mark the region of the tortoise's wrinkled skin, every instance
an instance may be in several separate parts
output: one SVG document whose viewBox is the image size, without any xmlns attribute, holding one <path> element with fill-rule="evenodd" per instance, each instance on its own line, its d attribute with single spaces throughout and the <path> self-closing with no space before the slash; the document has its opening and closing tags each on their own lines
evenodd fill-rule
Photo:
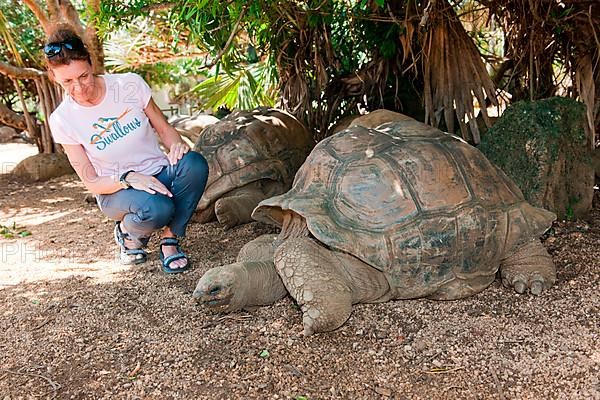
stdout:
<svg viewBox="0 0 600 400">
<path fill-rule="evenodd" d="M 290 188 L 295 174 L 314 144 L 311 135 L 303 125 L 291 115 L 279 110 L 262 108 L 251 111 L 240 111 L 229 115 L 220 121 L 205 128 L 197 140 L 194 150 L 201 153 L 207 160 L 209 165 L 209 175 L 205 191 L 197 207 L 197 221 L 207 222 L 216 218 L 228 228 L 251 221 L 251 212 L 261 200 L 284 192 Z"/>
<path fill-rule="evenodd" d="M 537 295 L 555 282 L 555 266 L 538 239 L 548 228 L 556 217 L 552 213 L 529 205 L 513 182 L 477 150 L 457 138 L 414 120 L 386 123 L 374 129 L 354 126 L 320 142 L 297 173 L 292 189 L 286 193 L 261 202 L 252 215 L 255 219 L 281 225 L 283 230 L 272 246 L 275 268 L 286 288 L 303 310 L 304 334 L 333 330 L 342 325 L 351 313 L 352 304 L 424 297 L 447 300 L 465 297 L 481 291 L 494 281 L 496 273 L 500 269 L 503 283 L 521 293 L 528 290 Z"/>
<path fill-rule="evenodd" d="M 235 263 L 213 268 L 206 272 L 198 283 L 193 295 L 198 301 L 207 305 L 215 311 L 230 312 L 261 305 L 271 304 L 285 296 L 287 291 L 275 269 L 273 260 L 275 248 L 276 235 L 266 234 L 248 243 L 240 250 Z"/>
</svg>

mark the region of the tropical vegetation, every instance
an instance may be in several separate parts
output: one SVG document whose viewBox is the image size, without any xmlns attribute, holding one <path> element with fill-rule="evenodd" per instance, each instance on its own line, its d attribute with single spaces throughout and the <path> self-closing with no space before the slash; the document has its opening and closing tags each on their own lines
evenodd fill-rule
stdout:
<svg viewBox="0 0 600 400">
<path fill-rule="evenodd" d="M 61 96 L 44 75 L 39 49 L 51 23 L 62 20 L 73 25 L 83 34 L 94 56 L 97 71 L 138 71 L 153 83 L 171 83 L 178 89 L 174 96 L 197 102 L 201 109 L 250 108 L 260 105 L 276 106 L 289 110 L 308 125 L 318 139 L 327 136 L 344 117 L 367 109 L 386 108 L 402 112 L 452 132 L 456 131 L 473 143 L 479 143 L 481 126 L 479 119 L 489 126 L 488 109 L 523 99 L 539 99 L 557 95 L 576 98 L 586 104 L 590 146 L 594 145 L 595 132 L 600 124 L 600 4 L 593 0 L 365 0 L 252 1 L 186 0 L 167 2 L 148 0 L 102 0 L 79 2 L 66 0 L 26 1 L 1 0 L 0 33 L 3 39 L 0 49 L 0 70 L 3 108 L 0 104 L 0 123 L 27 128 L 34 124 L 41 127 L 38 141 L 43 151 L 53 151 L 43 120 Z M 17 98 L 33 115 L 28 125 L 17 108 Z"/>
</svg>

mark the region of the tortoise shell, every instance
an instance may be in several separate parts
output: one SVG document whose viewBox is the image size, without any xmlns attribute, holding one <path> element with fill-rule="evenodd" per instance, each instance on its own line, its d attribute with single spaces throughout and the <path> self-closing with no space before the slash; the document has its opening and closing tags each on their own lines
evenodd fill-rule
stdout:
<svg viewBox="0 0 600 400">
<path fill-rule="evenodd" d="M 209 167 L 209 175 L 205 191 L 198 205 L 197 210 L 206 209 L 224 194 L 232 190 L 261 179 L 269 179 L 281 182 L 290 187 L 296 172 L 307 156 L 314 144 L 312 137 L 308 131 L 296 118 L 281 110 L 260 108 L 250 111 L 239 111 L 231 114 L 220 121 L 205 128 L 200 135 L 193 149 L 202 154 L 207 160 Z"/>
<path fill-rule="evenodd" d="M 253 216 L 256 220 L 281 224 L 283 210 L 291 210 L 303 216 L 312 235 L 327 246 L 350 254 L 386 273 L 392 286 L 409 294 L 414 286 L 415 297 L 421 296 L 423 284 L 432 290 L 456 278 L 468 279 L 495 273 L 503 259 L 519 244 L 542 235 L 556 217 L 553 213 L 529 205 L 516 185 L 478 150 L 456 137 L 414 120 L 386 123 L 374 129 L 355 126 L 323 140 L 316 146 L 298 172 L 291 191 L 265 200 L 254 211 Z"/>
</svg>

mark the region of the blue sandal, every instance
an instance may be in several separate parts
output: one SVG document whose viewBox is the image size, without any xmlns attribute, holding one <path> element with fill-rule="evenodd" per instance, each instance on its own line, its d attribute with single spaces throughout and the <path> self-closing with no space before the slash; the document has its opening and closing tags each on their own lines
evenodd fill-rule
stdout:
<svg viewBox="0 0 600 400">
<path fill-rule="evenodd" d="M 131 249 L 127 248 L 125 244 L 125 240 L 129 238 L 128 234 L 122 232 L 120 228 L 120 223 L 118 220 L 115 224 L 114 233 L 114 237 L 116 242 L 120 248 L 120 253 L 119 257 L 121 264 L 125 265 L 138 264 L 143 263 L 147 261 L 147 253 L 141 248 L 135 249 Z"/>
<path fill-rule="evenodd" d="M 159 243 L 159 257 L 162 264 L 162 270 L 166 273 L 170 274 L 183 272 L 189 269 L 190 265 L 190 261 L 185 254 L 181 249 L 179 245 L 179 241 L 176 237 L 162 238 Z M 165 258 L 162 248 L 164 246 L 175 246 L 178 252 Z M 178 268 L 170 268 L 170 264 L 174 261 L 180 259 L 186 259 L 187 263 L 184 267 Z"/>
</svg>

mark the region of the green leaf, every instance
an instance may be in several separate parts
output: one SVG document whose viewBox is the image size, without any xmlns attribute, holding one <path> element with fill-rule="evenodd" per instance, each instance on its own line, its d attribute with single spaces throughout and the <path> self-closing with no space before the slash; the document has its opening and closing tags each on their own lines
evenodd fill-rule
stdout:
<svg viewBox="0 0 600 400">
<path fill-rule="evenodd" d="M 270 355 L 269 351 L 265 349 L 260 352 L 259 356 L 264 359 L 268 358 Z"/>
<path fill-rule="evenodd" d="M 380 47 L 380 51 L 383 57 L 389 59 L 393 58 L 396 52 L 396 45 L 395 41 L 387 39 L 382 42 L 382 43 Z"/>
<path fill-rule="evenodd" d="M 26 237 L 31 235 L 33 234 L 29 231 L 25 230 L 18 232 L 18 236 L 22 237 Z"/>
</svg>

